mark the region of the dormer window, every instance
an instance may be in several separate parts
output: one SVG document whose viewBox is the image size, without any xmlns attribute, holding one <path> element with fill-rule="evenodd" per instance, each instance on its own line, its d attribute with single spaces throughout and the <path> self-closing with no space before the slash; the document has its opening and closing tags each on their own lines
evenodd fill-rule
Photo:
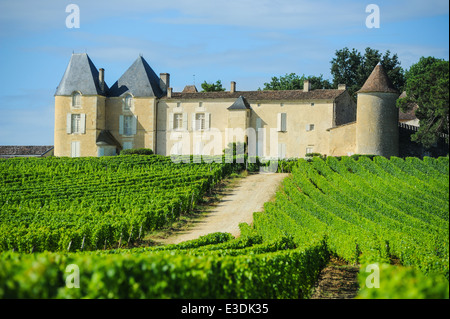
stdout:
<svg viewBox="0 0 450 319">
<path fill-rule="evenodd" d="M 124 109 L 126 110 L 130 110 L 132 106 L 133 102 L 133 97 L 131 95 L 127 95 L 124 100 Z"/>
<path fill-rule="evenodd" d="M 81 106 L 81 93 L 79 92 L 74 92 L 72 95 L 72 107 L 76 108 L 80 108 Z"/>
</svg>

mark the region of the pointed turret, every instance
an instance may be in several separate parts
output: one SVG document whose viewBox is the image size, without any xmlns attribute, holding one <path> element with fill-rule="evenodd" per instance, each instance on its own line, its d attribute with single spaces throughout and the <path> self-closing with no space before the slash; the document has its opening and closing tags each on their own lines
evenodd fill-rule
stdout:
<svg viewBox="0 0 450 319">
<path fill-rule="evenodd" d="M 85 95 L 104 95 L 107 90 L 106 84 L 102 87 L 99 77 L 100 73 L 99 72 L 89 57 L 86 53 L 74 53 L 71 58 L 61 81 L 55 93 L 56 96 L 70 96 L 74 91 L 78 91 Z"/>
<path fill-rule="evenodd" d="M 357 93 L 381 92 L 386 93 L 399 93 L 394 87 L 381 63 L 378 63 L 362 87 Z"/>
<path fill-rule="evenodd" d="M 357 93 L 357 115 L 356 138 L 357 153 L 362 154 L 380 155 L 387 157 L 398 155 L 399 142 L 398 123 L 398 110 L 396 107 L 396 101 L 399 95 L 397 91 L 394 87 L 382 65 L 378 64 L 374 69 L 363 86 Z"/>
<path fill-rule="evenodd" d="M 129 92 L 135 97 L 160 97 L 164 94 L 160 86 L 160 79 L 142 56 L 139 56 L 123 75 L 113 85 L 109 91 L 108 95 L 112 97 L 117 97 Z"/>
</svg>

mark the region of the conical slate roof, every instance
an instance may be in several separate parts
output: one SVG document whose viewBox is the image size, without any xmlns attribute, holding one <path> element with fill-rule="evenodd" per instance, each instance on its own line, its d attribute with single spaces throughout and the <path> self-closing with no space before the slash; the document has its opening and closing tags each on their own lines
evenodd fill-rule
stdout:
<svg viewBox="0 0 450 319">
<path fill-rule="evenodd" d="M 164 95 L 160 87 L 160 79 L 142 56 L 139 56 L 124 74 L 120 77 L 118 81 L 114 83 L 108 93 L 109 96 L 117 97 L 129 92 L 136 97 L 160 97 Z"/>
<path fill-rule="evenodd" d="M 250 109 L 250 106 L 246 99 L 242 96 L 238 96 L 240 97 L 229 107 L 228 106 L 228 110 L 243 110 Z"/>
<path fill-rule="evenodd" d="M 89 57 L 86 53 L 74 53 L 72 56 L 61 81 L 56 91 L 55 95 L 70 95 L 75 91 L 79 91 L 84 95 L 103 95 L 107 89 L 106 83 L 105 88 L 102 92 L 99 81 L 99 72 Z"/>
<path fill-rule="evenodd" d="M 383 66 L 379 63 L 374 69 L 362 87 L 357 93 L 381 92 L 388 93 L 399 93 L 394 87 L 387 74 Z"/>
</svg>

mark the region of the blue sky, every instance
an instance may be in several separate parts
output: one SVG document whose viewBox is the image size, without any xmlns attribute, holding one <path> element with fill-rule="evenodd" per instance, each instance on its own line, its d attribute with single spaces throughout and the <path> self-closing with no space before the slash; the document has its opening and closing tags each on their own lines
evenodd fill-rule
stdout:
<svg viewBox="0 0 450 319">
<path fill-rule="evenodd" d="M 321 75 L 331 80 L 330 63 L 336 51 L 345 47 L 358 49 L 362 53 L 366 47 L 399 54 L 402 68 L 407 69 L 423 55 L 449 59 L 449 6 L 447 0 L 408 1 L 404 0 L 392 1 L 320 0 L 316 1 L 292 0 L 167 0 L 163 1 L 143 0 L 111 1 L 61 0 L 0 0 L 0 133 L 0 145 L 53 145 L 54 94 L 73 52 L 87 52 L 97 68 L 105 68 L 105 80 L 110 87 L 141 53 L 157 74 L 167 72 L 171 74 L 171 86 L 178 92 L 186 85 L 195 83 L 199 89 L 203 81 L 214 82 L 219 79 L 228 91 L 231 81 L 237 81 L 237 90 L 256 90 L 273 77 L 293 72 L 300 75 Z M 66 6 L 72 3 L 80 7 L 80 28 L 67 29 L 66 24 Z M 372 3 L 378 5 L 380 12 L 380 28 L 366 28 L 366 6 Z"/>
</svg>

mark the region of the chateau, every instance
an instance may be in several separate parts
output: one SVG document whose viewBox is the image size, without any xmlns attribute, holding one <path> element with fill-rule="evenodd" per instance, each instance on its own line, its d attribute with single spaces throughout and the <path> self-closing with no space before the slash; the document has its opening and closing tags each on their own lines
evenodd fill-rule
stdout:
<svg viewBox="0 0 450 319">
<path fill-rule="evenodd" d="M 220 155 L 230 142 L 247 142 L 250 155 L 274 158 L 304 157 L 308 153 L 318 153 L 334 156 L 357 154 L 373 154 L 385 156 L 398 156 L 398 109 L 394 106 L 399 94 L 393 87 L 381 64 L 377 65 L 357 95 L 357 104 L 353 100 L 343 84 L 336 89 L 311 90 L 310 83 L 305 81 L 303 90 L 269 91 L 238 91 L 235 82 L 231 82 L 230 91 L 216 92 L 198 92 L 195 86 L 187 85 L 182 92 L 174 92 L 170 84 L 170 74 L 162 73 L 158 76 L 142 56 L 138 57 L 125 73 L 110 87 L 104 82 L 104 68 L 97 69 L 86 53 L 73 54 L 55 94 L 55 118 L 54 155 L 75 157 L 117 155 L 122 149 L 139 148 L 150 148 L 157 154 L 164 155 L 181 154 Z"/>
</svg>

